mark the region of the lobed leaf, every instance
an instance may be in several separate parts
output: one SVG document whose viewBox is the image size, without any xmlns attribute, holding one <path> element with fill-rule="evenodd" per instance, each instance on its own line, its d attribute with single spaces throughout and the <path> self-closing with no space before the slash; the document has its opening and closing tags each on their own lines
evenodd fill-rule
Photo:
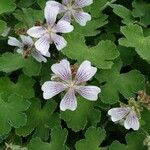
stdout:
<svg viewBox="0 0 150 150">
<path fill-rule="evenodd" d="M 19 9 L 16 10 L 13 14 L 18 21 L 20 21 L 19 24 L 16 24 L 16 28 L 18 28 L 18 25 L 20 28 L 24 28 L 27 29 L 33 26 L 37 23 L 39 22 L 42 23 L 44 19 L 43 18 L 43 11 L 39 10 L 37 10 L 30 8 L 22 8 L 21 10 Z"/>
<path fill-rule="evenodd" d="M 100 33 L 100 30 L 98 30 L 99 28 L 107 24 L 109 22 L 105 19 L 107 19 L 107 16 L 103 14 L 101 14 L 99 18 L 95 18 L 88 22 L 87 22 L 86 26 L 80 26 L 76 23 L 72 24 L 74 25 L 74 31 L 72 32 L 79 34 L 80 34 L 84 36 L 94 36 Z"/>
<path fill-rule="evenodd" d="M 49 130 L 57 126 L 60 126 L 60 121 L 59 116 L 56 112 L 55 114 L 54 111 L 56 108 L 56 103 L 53 101 L 49 101 L 42 107 L 40 102 L 39 99 L 36 98 L 31 100 L 31 105 L 26 114 L 27 114 L 27 121 L 26 125 L 17 129 L 16 132 L 19 135 L 25 137 L 32 133 L 34 131 L 33 137 L 39 137 L 44 140 L 47 140 L 49 137 Z"/>
<path fill-rule="evenodd" d="M 67 36 L 66 35 L 66 39 L 68 43 L 67 47 L 62 50 L 63 54 L 64 54 L 68 57 L 72 59 L 74 59 L 78 61 L 79 62 L 83 62 L 81 61 L 87 60 L 91 61 L 92 64 L 101 69 L 107 69 L 111 68 L 113 64 L 113 60 L 119 56 L 119 53 L 114 43 L 108 40 L 104 41 L 100 41 L 98 45 L 90 48 L 87 47 L 89 46 L 86 46 L 84 37 L 78 34 L 77 34 L 72 33 Z M 75 47 L 74 45 L 75 43 Z"/>
<path fill-rule="evenodd" d="M 8 134 L 13 126 L 15 128 L 20 128 L 18 127 L 25 125 L 27 120 L 26 116 L 27 115 L 23 112 L 27 110 L 30 105 L 29 101 L 26 100 L 19 96 L 15 95 L 14 94 L 9 96 L 8 98 L 2 94 L 0 96 L 0 118 L 1 122 L 0 127 L 0 135 Z"/>
<path fill-rule="evenodd" d="M 13 0 L 1 0 L 0 3 L 0 14 L 8 12 L 11 12 L 15 10 L 16 6 L 16 5 Z"/>
<path fill-rule="evenodd" d="M 61 118 L 65 121 L 66 121 L 68 127 L 72 129 L 72 130 L 76 132 L 80 130 L 83 130 L 87 124 L 89 124 L 93 126 L 96 126 L 99 121 L 100 121 L 101 113 L 100 111 L 95 109 L 94 107 L 94 103 L 84 99 L 84 98 L 79 97 L 77 101 L 78 101 L 78 106 L 76 110 L 72 112 L 68 110 L 64 112 L 61 112 Z"/>
<path fill-rule="evenodd" d="M 34 76 L 39 75 L 41 68 L 41 64 L 36 61 L 32 58 L 30 57 L 27 59 L 21 58 L 23 57 L 19 54 L 15 53 L 16 54 L 10 53 L 4 53 L 0 58 L 0 71 L 2 71 L 6 73 L 7 73 L 18 70 L 19 69 L 23 69 L 23 71 L 26 75 L 30 76 Z"/>
<path fill-rule="evenodd" d="M 42 142 L 40 138 L 33 138 L 30 142 L 28 146 L 28 150 L 38 150 L 36 149 L 43 150 L 66 150 L 68 149 L 66 145 L 65 144 L 67 136 L 67 130 L 65 129 L 58 128 L 54 128 L 51 133 L 51 141 L 50 143 L 44 142 Z"/>
<path fill-rule="evenodd" d="M 108 0 L 103 0 L 97 1 L 99 0 L 93 0 L 93 4 L 87 7 L 86 8 L 87 12 L 88 10 L 92 16 L 92 18 L 97 18 L 101 16 L 101 11 L 102 13 L 103 8 L 106 4 L 106 3 L 110 1 Z"/>
<path fill-rule="evenodd" d="M 33 86 L 35 82 L 33 79 L 28 77 L 24 75 L 20 75 L 18 80 L 17 83 L 15 83 L 11 81 L 10 80 L 8 77 L 1 77 L 0 80 L 0 93 L 7 92 L 9 94 L 15 94 L 22 97 L 29 99 L 34 97 L 35 96 L 34 93 Z"/>
<path fill-rule="evenodd" d="M 130 97 L 135 97 L 135 94 L 139 91 L 143 89 L 145 84 L 145 79 L 143 75 L 138 71 L 136 70 L 132 70 L 126 73 L 124 73 L 120 74 L 121 66 L 122 66 L 122 62 L 119 60 L 117 60 L 117 61 L 111 69 L 107 70 L 102 70 L 97 73 L 96 77 L 99 82 L 102 83 L 106 82 L 102 87 L 101 98 L 102 102 L 106 103 L 113 104 L 119 101 L 119 93 L 120 93 L 127 99 L 132 98 Z"/>
<path fill-rule="evenodd" d="M 150 116 L 149 118 L 150 113 L 149 110 L 145 109 L 144 110 L 142 113 L 142 118 L 141 116 L 142 121 L 143 125 L 142 123 L 142 127 L 145 131 L 146 130 L 147 133 L 150 134 Z"/>
<path fill-rule="evenodd" d="M 109 150 L 146 150 L 146 148 L 143 144 L 144 138 L 145 138 L 143 134 L 139 133 L 128 133 L 126 136 L 126 140 L 127 144 L 125 145 L 126 144 L 122 144 L 117 141 L 113 142 L 109 148 Z"/>
<path fill-rule="evenodd" d="M 133 18 L 131 10 L 130 10 L 123 6 L 118 4 L 112 4 L 110 5 L 113 9 L 113 12 L 124 20 L 121 21 L 125 24 L 133 23 L 134 22 L 134 18 Z"/>
<path fill-rule="evenodd" d="M 131 47 L 135 48 L 135 50 L 140 56 L 140 57 L 149 62 L 150 62 L 150 53 L 149 49 L 150 45 L 150 36 L 145 37 L 143 34 L 142 26 L 141 28 L 139 25 L 135 25 L 131 24 L 127 26 L 121 27 L 121 31 L 125 37 L 126 38 L 122 38 L 119 40 L 119 44 L 127 47 Z"/>
<path fill-rule="evenodd" d="M 77 141 L 76 146 L 76 150 L 85 150 L 83 149 L 89 150 L 93 150 L 91 149 L 96 150 L 101 150 L 101 148 L 99 148 L 100 145 L 104 139 L 105 139 L 106 135 L 105 131 L 99 128 L 91 127 L 89 127 L 86 131 L 85 135 L 85 139 L 79 140 L 81 141 Z"/>
<path fill-rule="evenodd" d="M 146 26 L 150 25 L 150 4 L 146 2 L 142 2 L 142 3 L 137 1 L 133 1 L 132 5 L 134 9 L 133 8 L 132 14 L 134 17 L 139 18 L 140 18 L 140 22 Z"/>
</svg>

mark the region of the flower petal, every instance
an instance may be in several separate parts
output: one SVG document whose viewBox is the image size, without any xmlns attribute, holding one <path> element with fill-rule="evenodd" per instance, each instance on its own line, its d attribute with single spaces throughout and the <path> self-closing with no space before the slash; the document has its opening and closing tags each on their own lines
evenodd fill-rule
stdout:
<svg viewBox="0 0 150 150">
<path fill-rule="evenodd" d="M 42 55 L 46 55 L 49 50 L 50 46 L 50 38 L 48 34 L 45 35 L 40 38 L 40 39 L 35 42 L 35 46 L 37 50 L 41 52 Z"/>
<path fill-rule="evenodd" d="M 81 8 L 92 4 L 93 2 L 93 0 L 75 0 L 75 4 L 73 4 L 77 7 Z"/>
<path fill-rule="evenodd" d="M 24 47 L 23 46 L 23 45 L 20 41 L 13 37 L 11 37 L 9 36 L 8 44 L 12 46 L 16 46 L 20 48 Z"/>
<path fill-rule="evenodd" d="M 131 128 L 134 130 L 138 130 L 140 126 L 138 117 L 137 116 L 135 112 L 133 111 L 131 111 L 127 116 L 125 122 L 124 121 L 124 126 L 126 129 L 130 129 Z"/>
<path fill-rule="evenodd" d="M 90 15 L 87 13 L 83 12 L 79 11 L 81 12 L 75 11 L 73 14 L 75 21 L 81 25 L 81 26 L 85 26 L 88 20 L 89 22 L 91 19 L 91 15 Z"/>
<path fill-rule="evenodd" d="M 45 62 L 46 64 L 47 60 L 43 55 L 42 57 L 42 55 L 39 51 L 35 50 L 33 50 L 31 54 L 33 58 L 34 58 L 39 62 Z"/>
<path fill-rule="evenodd" d="M 74 28 L 69 22 L 63 20 L 59 20 L 61 21 L 58 21 L 57 26 L 56 24 L 55 30 L 60 33 L 67 33 L 72 32 Z"/>
<path fill-rule="evenodd" d="M 69 61 L 68 61 L 64 59 L 65 60 L 61 60 L 60 63 L 53 64 L 51 67 L 51 69 L 55 75 L 56 75 L 61 78 L 61 79 L 66 81 L 71 79 L 71 70 Z"/>
<path fill-rule="evenodd" d="M 46 2 L 46 6 L 53 7 L 59 7 L 57 6 L 62 5 L 58 2 L 53 0 L 50 0 Z"/>
<path fill-rule="evenodd" d="M 95 74 L 97 70 L 97 68 L 96 67 L 92 67 L 91 64 L 91 62 L 90 62 L 86 60 L 86 61 L 83 62 L 80 66 L 77 71 L 76 78 L 76 82 L 78 83 L 87 81 L 91 79 Z"/>
<path fill-rule="evenodd" d="M 67 42 L 62 36 L 52 33 L 54 34 L 51 34 L 51 37 L 54 42 L 55 46 L 56 46 L 57 50 L 60 50 L 64 48 L 65 46 L 66 48 Z"/>
<path fill-rule="evenodd" d="M 111 120 L 114 122 L 118 121 L 124 118 L 125 116 L 126 118 L 126 116 L 130 111 L 130 109 L 129 108 L 121 107 L 123 108 L 120 107 L 118 108 L 113 108 L 108 111 L 108 115 L 112 116 L 111 117 Z"/>
<path fill-rule="evenodd" d="M 62 83 L 60 82 L 48 81 L 43 84 L 41 90 L 42 88 L 43 94 L 43 98 L 45 99 L 49 99 L 53 97 L 66 89 L 66 86 Z"/>
<path fill-rule="evenodd" d="M 50 53 L 48 52 L 47 51 L 46 55 L 43 56 L 50 57 Z"/>
<path fill-rule="evenodd" d="M 24 45 L 27 45 L 32 46 L 33 45 L 33 41 L 31 37 L 30 36 L 20 35 L 20 37 Z"/>
<path fill-rule="evenodd" d="M 31 28 L 27 31 L 27 34 L 31 36 L 31 37 L 38 38 L 42 37 L 46 32 L 42 26 L 35 26 Z"/>
<path fill-rule="evenodd" d="M 57 8 L 55 7 L 59 8 L 59 13 L 65 12 L 65 8 L 64 10 L 65 6 L 58 2 L 51 0 L 50 0 L 46 2 L 46 7 L 49 7 L 49 9 L 53 8 Z"/>
<path fill-rule="evenodd" d="M 101 91 L 99 87 L 95 86 L 77 86 L 76 89 L 77 92 L 82 96 L 87 99 L 92 101 L 96 101 L 98 99 L 98 95 Z"/>
<path fill-rule="evenodd" d="M 55 24 L 56 18 L 59 12 L 59 7 L 56 6 L 52 7 L 48 5 L 47 4 L 44 10 L 45 20 L 46 18 L 47 23 L 51 26 L 53 26 Z"/>
<path fill-rule="evenodd" d="M 18 52 L 16 53 L 23 54 L 23 50 L 24 49 L 20 48 L 16 50 Z"/>
<path fill-rule="evenodd" d="M 69 89 L 69 90 L 65 95 L 61 101 L 60 104 L 60 109 L 63 111 L 68 110 L 66 109 L 73 111 L 77 108 L 77 101 L 75 95 L 75 93 L 73 89 Z"/>
</svg>

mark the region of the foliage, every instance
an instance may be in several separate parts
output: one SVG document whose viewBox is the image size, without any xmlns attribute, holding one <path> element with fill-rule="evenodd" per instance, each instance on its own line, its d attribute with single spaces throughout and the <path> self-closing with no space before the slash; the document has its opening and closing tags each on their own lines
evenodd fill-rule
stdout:
<svg viewBox="0 0 150 150">
<path fill-rule="evenodd" d="M 0 149 L 21 150 L 113 150 L 147 150 L 149 145 L 144 145 L 143 142 L 150 133 L 150 98 L 145 101 L 142 99 L 147 108 L 141 107 L 139 108 L 141 115 L 139 116 L 141 126 L 139 131 L 126 130 L 119 124 L 111 122 L 107 113 L 110 108 L 115 107 L 119 107 L 120 102 L 127 104 L 130 98 L 134 98 L 136 101 L 140 91 L 144 89 L 149 95 L 150 91 L 149 85 L 150 79 L 150 0 L 93 0 L 93 4 L 83 8 L 84 12 L 88 12 L 92 17 L 91 21 L 87 22 L 86 26 L 81 26 L 73 20 L 72 24 L 74 28 L 73 32 L 62 35 L 67 42 L 67 46 L 59 52 L 53 43 L 50 47 L 51 56 L 47 58 L 47 63 L 37 61 L 30 55 L 27 57 L 17 53 L 17 48 L 8 45 L 9 36 L 14 37 L 18 39 L 19 35 L 27 35 L 27 30 L 35 25 L 40 25 L 45 23 L 44 14 L 44 10 L 47 0 L 0 0 Z M 92 66 L 97 67 L 97 74 L 86 84 L 98 86 L 102 89 L 97 101 L 92 102 L 85 99 L 76 94 L 78 106 L 75 111 L 66 110 L 61 112 L 59 105 L 61 100 L 64 95 L 60 94 L 47 101 L 43 99 L 41 87 L 45 81 L 50 81 L 52 76 L 51 71 L 51 66 L 65 58 L 70 61 L 71 65 L 77 66 L 85 60 L 90 61 Z M 62 16 L 59 14 L 57 20 Z M 37 40 L 33 39 L 34 43 Z"/>
</svg>

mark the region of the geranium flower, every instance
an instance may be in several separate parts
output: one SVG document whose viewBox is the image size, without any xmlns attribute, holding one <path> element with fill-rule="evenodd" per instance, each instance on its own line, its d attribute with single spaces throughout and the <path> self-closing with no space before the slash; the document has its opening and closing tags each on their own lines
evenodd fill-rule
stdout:
<svg viewBox="0 0 150 150">
<path fill-rule="evenodd" d="M 49 99 L 58 94 L 61 92 L 66 90 L 66 93 L 60 103 L 60 108 L 63 112 L 64 111 L 67 109 L 74 111 L 77 107 L 77 102 L 75 94 L 76 92 L 78 93 L 86 99 L 90 100 L 91 101 L 95 101 L 98 99 L 98 95 L 100 92 L 101 91 L 99 87 L 95 86 L 85 86 L 86 81 L 90 80 L 95 74 L 97 70 L 97 68 L 91 66 L 91 63 L 88 61 L 87 60 L 82 63 L 76 71 L 73 68 L 72 70 L 69 61 L 65 60 L 63 60 L 59 62 L 61 63 L 57 63 L 51 66 L 51 69 L 54 74 L 53 78 L 52 76 L 53 81 L 49 81 L 45 82 L 42 86 L 43 95 L 44 99 Z"/>
<path fill-rule="evenodd" d="M 117 108 L 113 108 L 108 111 L 108 115 L 112 116 L 111 117 L 111 120 L 114 122 L 123 121 L 124 126 L 126 129 L 130 129 L 132 128 L 134 130 L 138 130 L 140 126 L 139 120 L 135 111 L 130 107 L 119 107 Z"/>
<path fill-rule="evenodd" d="M 36 59 L 38 62 L 43 62 L 41 61 L 46 62 L 47 62 L 47 59 L 43 56 L 42 55 L 39 51 L 34 48 L 34 43 L 31 37 L 23 35 L 20 35 L 21 41 L 21 42 L 15 38 L 13 37 L 11 37 L 9 36 L 8 44 L 12 46 L 14 46 L 18 47 L 17 52 L 21 54 L 25 57 L 27 57 L 31 52 L 32 57 Z M 49 57 L 50 57 L 50 53 L 49 52 L 44 56 Z"/>
<path fill-rule="evenodd" d="M 64 15 L 62 19 L 67 21 L 70 22 L 71 22 L 72 18 L 74 18 L 74 20 L 82 26 L 85 26 L 87 22 L 91 20 L 91 15 L 85 12 L 83 12 L 82 8 L 86 6 L 91 5 L 93 2 L 93 0 L 62 0 L 62 4 L 55 1 L 54 1 L 51 0 L 46 3 L 46 9 L 49 10 L 52 8 L 60 7 L 59 8 L 59 13 L 63 13 Z"/>
<path fill-rule="evenodd" d="M 57 34 L 60 33 L 68 33 L 74 30 L 73 26 L 68 22 L 63 20 L 61 20 L 57 22 L 59 23 L 55 24 L 56 19 L 59 9 L 57 8 L 53 8 L 49 9 L 45 9 L 45 16 L 47 24 L 42 26 L 35 26 L 31 28 L 27 31 L 28 35 L 29 35 L 35 38 L 39 38 L 35 43 L 35 45 L 36 49 L 40 51 L 43 55 L 47 54 L 48 51 L 50 47 L 50 43 L 51 45 L 54 41 L 54 45 L 55 44 L 57 49 L 60 50 L 64 48 L 67 44 L 66 40 L 61 36 Z"/>
</svg>

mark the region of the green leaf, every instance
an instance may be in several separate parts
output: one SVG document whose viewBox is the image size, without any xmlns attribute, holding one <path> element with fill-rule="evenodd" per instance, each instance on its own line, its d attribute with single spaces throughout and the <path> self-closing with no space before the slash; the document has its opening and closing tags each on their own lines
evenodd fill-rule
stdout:
<svg viewBox="0 0 150 150">
<path fill-rule="evenodd" d="M 133 23 L 134 21 L 134 17 L 133 19 L 132 12 L 130 10 L 123 6 L 118 4 L 113 4 L 109 5 L 113 8 L 113 12 L 124 20 L 121 21 L 125 24 Z"/>
<path fill-rule="evenodd" d="M 22 75 L 20 76 L 19 77 L 19 78 L 16 84 L 11 81 L 10 80 L 8 77 L 1 77 L 0 80 L 0 93 L 7 92 L 9 94 L 15 94 L 19 96 L 21 96 L 25 98 L 29 99 L 34 97 L 34 91 L 33 86 L 35 82 L 33 79 L 23 75 Z"/>
<path fill-rule="evenodd" d="M 141 113 L 142 117 L 141 118 L 144 123 L 142 126 L 142 128 L 144 128 L 150 135 L 150 119 L 149 114 L 150 116 L 150 111 L 146 109 L 143 109 L 145 110 Z"/>
<path fill-rule="evenodd" d="M 11 143 L 9 144 L 6 143 L 6 147 L 8 147 L 5 149 L 18 150 L 27 150 L 27 148 L 25 147 L 23 147 L 19 145 L 15 145 Z"/>
<path fill-rule="evenodd" d="M 46 81 L 50 80 L 50 76 L 52 73 L 51 69 L 50 69 L 53 64 L 57 62 L 52 59 L 48 59 L 47 62 L 48 63 L 43 63 L 41 70 L 41 73 L 40 74 L 41 78 L 40 82 L 43 83 Z"/>
<path fill-rule="evenodd" d="M 0 36 L 2 34 L 7 26 L 6 22 L 2 20 L 0 20 Z"/>
<path fill-rule="evenodd" d="M 61 112 L 61 118 L 65 121 L 66 121 L 68 127 L 72 129 L 72 130 L 76 132 L 80 130 L 84 129 L 88 122 L 89 125 L 96 126 L 97 124 L 100 120 L 101 112 L 99 110 L 95 109 L 94 110 L 95 103 L 93 102 L 91 102 L 82 98 L 83 97 L 78 97 L 78 105 L 76 110 L 74 111 L 73 112 L 68 110 L 64 112 Z"/>
<path fill-rule="evenodd" d="M 49 136 L 49 130 L 55 127 L 56 126 L 60 126 L 60 119 L 59 114 L 55 113 L 54 112 L 56 108 L 57 105 L 56 104 L 54 101 L 48 101 L 42 108 L 40 100 L 38 99 L 32 99 L 31 101 L 31 105 L 26 114 L 27 114 L 27 121 L 26 125 L 16 130 L 17 134 L 24 137 L 30 134 L 34 131 L 34 132 L 33 136 L 35 137 L 37 136 L 44 140 L 48 140 Z"/>
<path fill-rule="evenodd" d="M 35 2 L 35 0 L 20 0 L 18 4 L 19 7 L 24 7 L 22 8 L 28 7 L 34 4 Z"/>
<path fill-rule="evenodd" d="M 22 23 L 22 28 L 24 27 L 28 29 L 29 28 L 35 25 L 36 22 L 43 22 L 44 18 L 43 20 L 44 16 L 43 18 L 43 11 L 39 10 L 31 9 L 33 8 L 29 8 L 25 9 L 27 8 L 22 8 L 22 10 L 18 9 L 12 14 L 16 17 L 14 18 L 18 19 L 20 21 L 19 24 Z"/>
<path fill-rule="evenodd" d="M 101 10 L 102 12 L 104 5 L 109 1 L 107 0 L 99 0 L 101 1 L 97 0 L 95 0 L 92 2 L 94 3 L 89 6 L 85 8 L 89 13 L 90 11 L 90 13 L 92 17 L 93 19 L 93 17 L 96 18 L 100 17 L 101 15 Z"/>
<path fill-rule="evenodd" d="M 144 37 L 142 28 L 140 26 L 131 24 L 131 25 L 126 26 L 122 27 L 121 26 L 121 31 L 125 37 L 126 38 L 122 38 L 119 40 L 119 44 L 127 47 L 131 47 L 135 48 L 135 50 L 140 56 L 142 58 L 150 62 L 150 49 L 149 51 L 150 43 L 150 36 Z"/>
<path fill-rule="evenodd" d="M 106 70 L 102 70 L 97 73 L 96 77 L 100 83 L 102 83 L 107 82 L 101 87 L 102 91 L 100 95 L 102 102 L 106 103 L 113 104 L 119 101 L 119 93 L 120 93 L 127 99 L 133 97 L 135 97 L 135 95 L 138 91 L 143 89 L 144 87 L 145 79 L 143 75 L 138 71 L 136 70 L 132 70 L 126 73 L 119 74 L 122 66 L 122 62 L 118 60 L 112 68 L 113 69 Z"/>
<path fill-rule="evenodd" d="M 62 52 L 68 57 L 72 59 L 74 59 L 81 63 L 82 61 L 87 60 L 91 61 L 92 64 L 99 68 L 103 69 L 107 69 L 111 68 L 113 64 L 113 60 L 118 57 L 119 53 L 114 43 L 108 40 L 99 42 L 99 44 L 98 45 L 91 48 L 89 48 L 86 46 L 84 37 L 78 34 L 76 34 L 72 33 L 68 35 L 67 34 L 66 39 L 68 43 L 66 48 L 64 48 Z"/>
<path fill-rule="evenodd" d="M 117 141 L 113 142 L 109 147 L 109 150 L 146 150 L 146 148 L 143 144 L 144 138 L 145 138 L 143 134 L 139 133 L 128 133 L 126 137 L 126 139 L 127 145 L 122 144 Z"/>
<path fill-rule="evenodd" d="M 133 1 L 132 5 L 134 9 L 133 8 L 132 14 L 133 16 L 137 18 L 137 17 L 140 18 L 140 22 L 146 26 L 150 25 L 150 4 L 143 1 L 141 4 L 141 2 Z"/>
<path fill-rule="evenodd" d="M 14 0 L 0 0 L 0 14 L 8 12 L 11 12 L 15 10 L 16 6 L 14 2 L 12 1 Z"/>
<path fill-rule="evenodd" d="M 99 148 L 99 146 L 105 138 L 106 136 L 106 135 L 105 131 L 99 128 L 91 127 L 89 128 L 88 128 L 85 134 L 85 139 L 83 139 L 79 141 L 77 141 L 76 146 L 76 150 L 86 150 L 84 149 L 89 150 L 101 150 L 101 148 Z"/>
<path fill-rule="evenodd" d="M 136 54 L 136 53 L 133 48 L 121 46 L 119 44 L 118 49 L 120 53 L 120 56 L 124 66 L 131 65 L 134 59 L 134 57 Z"/>
<path fill-rule="evenodd" d="M 30 57 L 26 59 L 22 58 L 23 57 L 19 54 L 15 53 L 16 54 L 10 53 L 4 53 L 0 58 L 0 71 L 2 71 L 6 73 L 7 73 L 18 70 L 19 69 L 23 69 L 23 71 L 26 75 L 30 76 L 34 76 L 39 75 L 41 68 L 41 64 L 37 62 L 37 61 Z"/>
<path fill-rule="evenodd" d="M 99 18 L 92 19 L 92 20 L 87 22 L 86 26 L 79 26 L 79 24 L 75 23 L 74 24 L 74 32 L 73 30 L 74 34 L 76 33 L 79 34 L 86 36 L 94 36 L 98 34 L 99 32 L 100 34 L 100 30 L 97 29 L 103 26 L 109 22 L 107 20 L 106 22 L 107 16 L 102 14 L 101 15 Z"/>
<path fill-rule="evenodd" d="M 47 1 L 48 0 L 37 0 L 38 5 L 43 9 L 44 9 L 45 5 Z"/>
<path fill-rule="evenodd" d="M 0 128 L 0 135 L 3 135 L 9 133 L 11 129 L 11 127 L 18 128 L 21 126 L 25 125 L 27 120 L 25 113 L 23 111 L 27 110 L 30 104 L 29 102 L 25 100 L 21 97 L 16 95 L 11 95 L 7 98 L 3 95 L 1 93 L 0 98 L 0 121 L 1 119 Z"/>
<path fill-rule="evenodd" d="M 65 129 L 58 128 L 54 128 L 51 132 L 51 141 L 50 143 L 42 142 L 40 138 L 33 138 L 30 142 L 28 146 L 28 150 L 35 150 L 39 149 L 40 150 L 66 150 L 68 149 L 66 145 L 65 144 L 67 137 L 67 130 Z"/>
<path fill-rule="evenodd" d="M 126 150 L 126 147 L 123 143 L 122 145 L 119 141 L 115 141 L 109 146 L 109 150 Z"/>
</svg>

